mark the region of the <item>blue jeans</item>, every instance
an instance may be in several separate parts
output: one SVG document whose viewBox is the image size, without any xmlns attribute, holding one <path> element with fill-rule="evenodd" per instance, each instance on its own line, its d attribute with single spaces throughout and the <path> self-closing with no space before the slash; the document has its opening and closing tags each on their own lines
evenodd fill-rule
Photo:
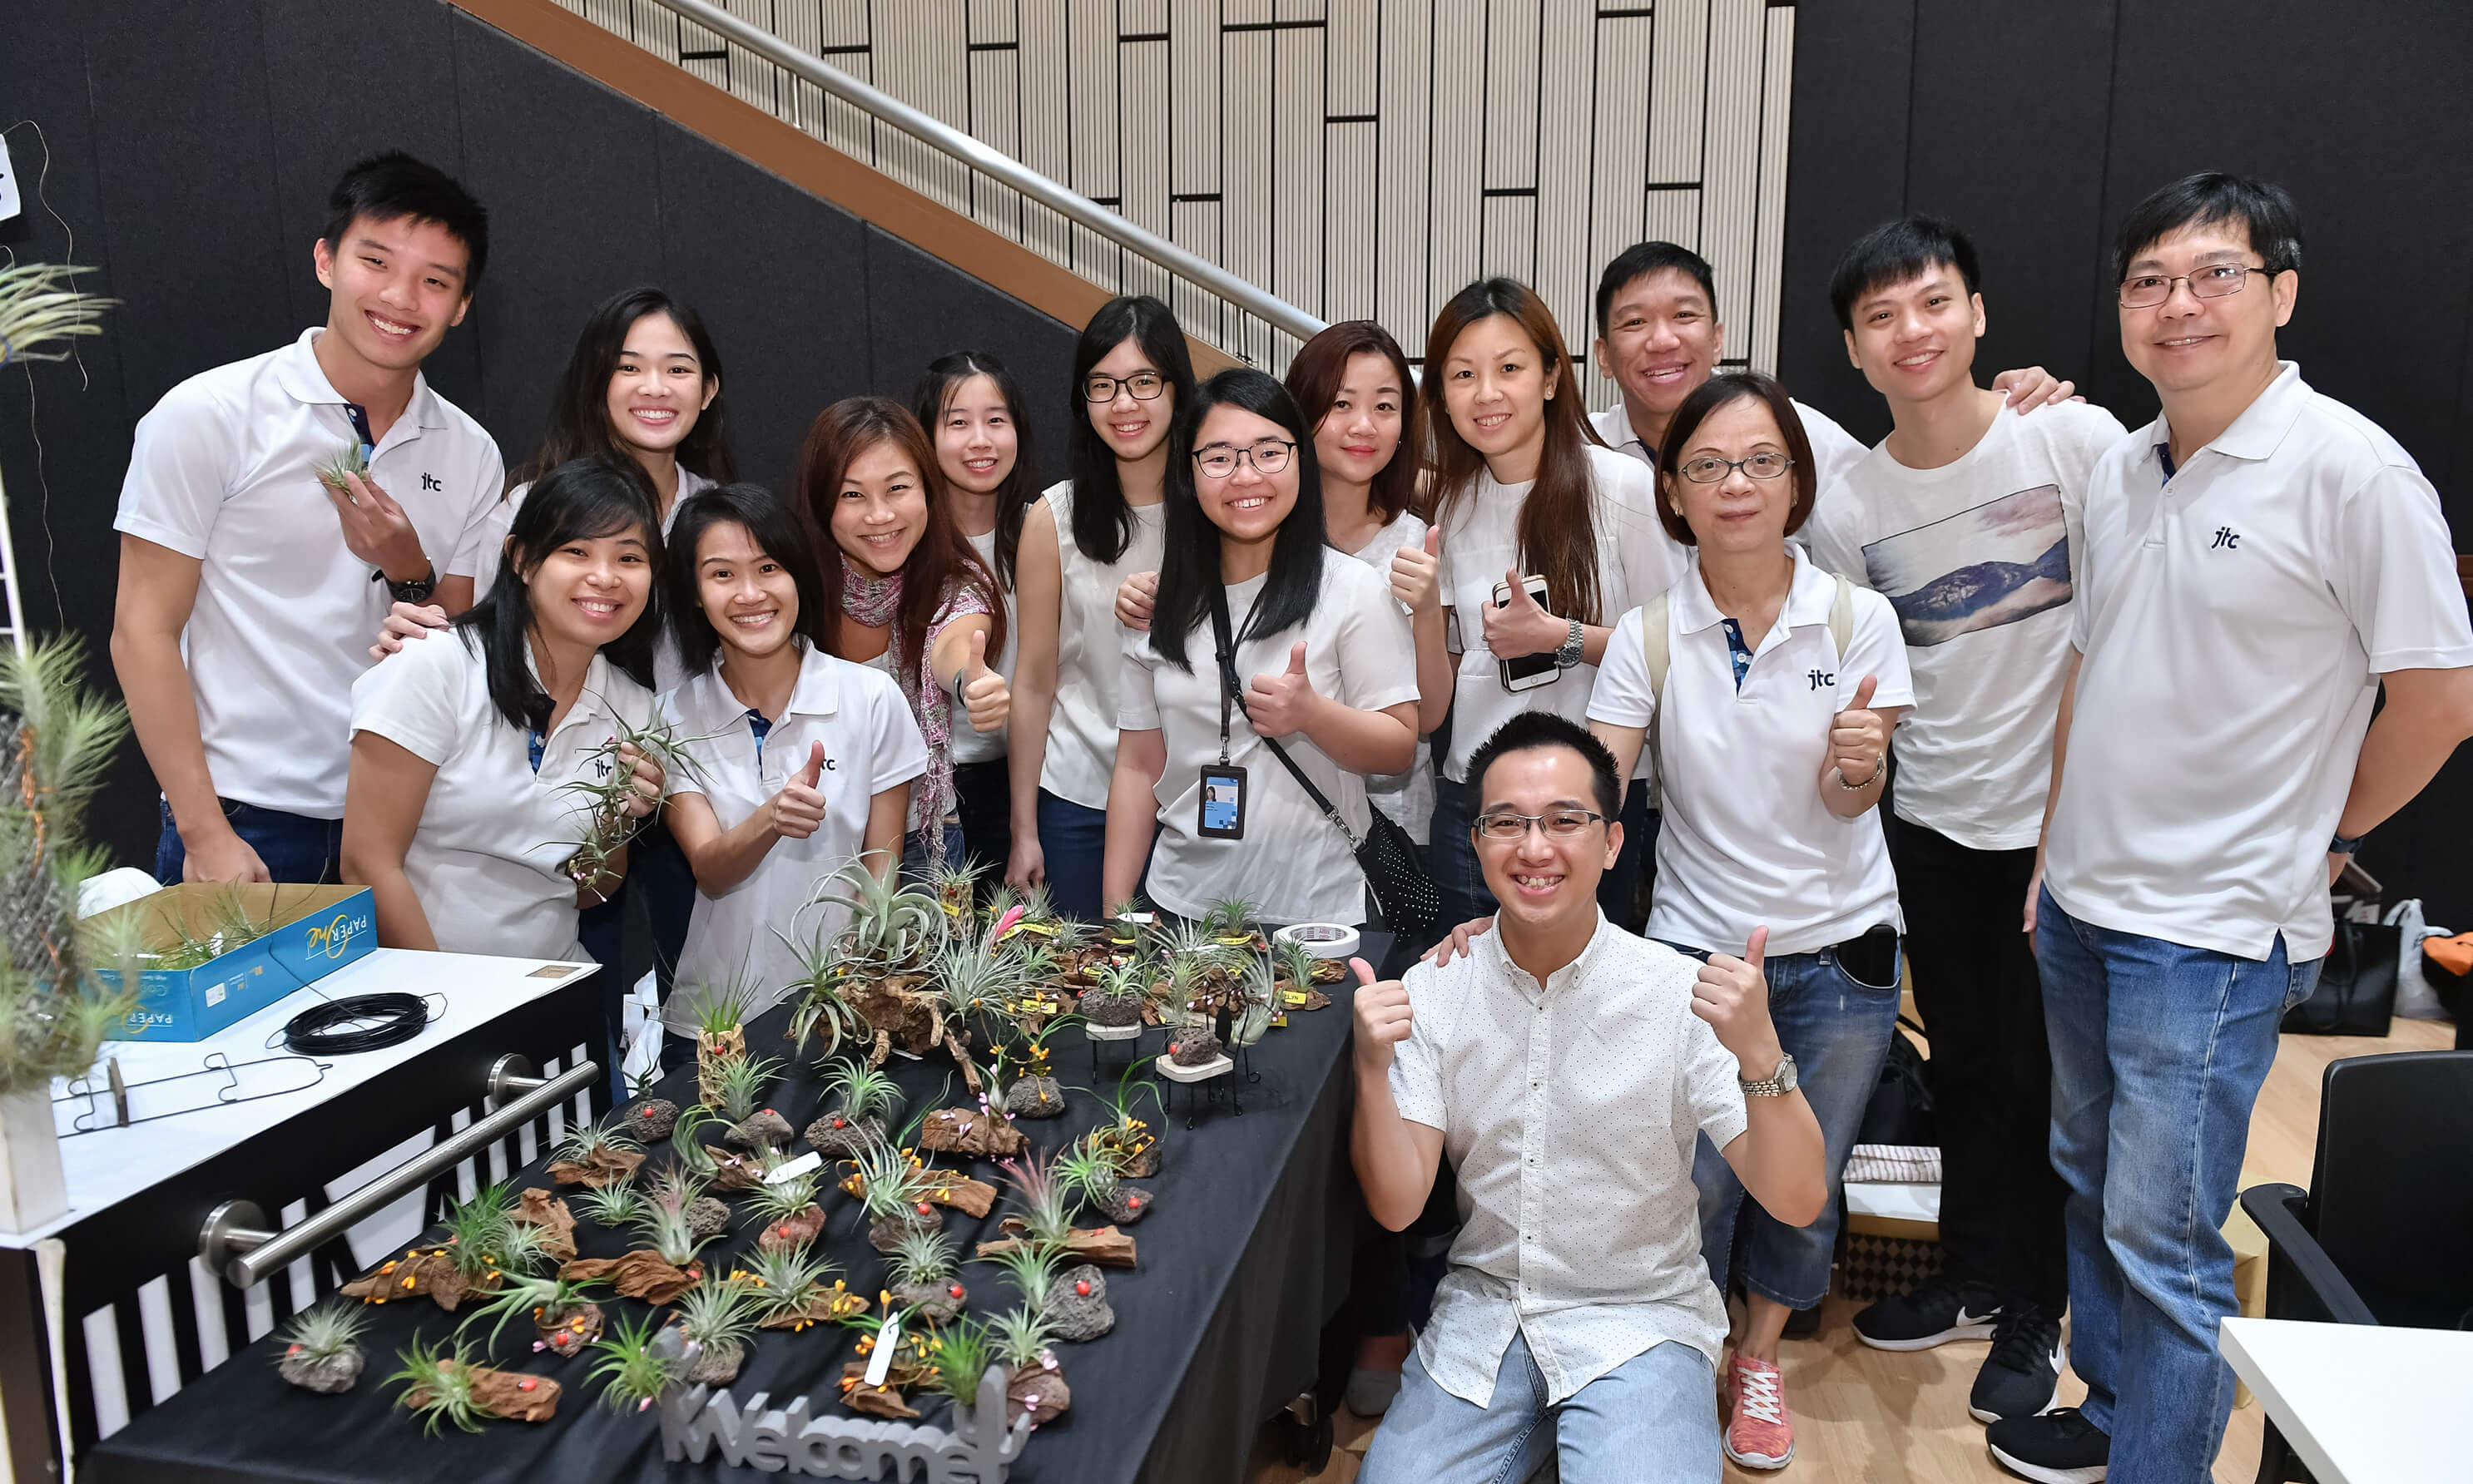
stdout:
<svg viewBox="0 0 2473 1484">
<path fill-rule="evenodd" d="M 2093 925 L 2071 917 L 2044 893 L 2035 935 L 2053 1064 L 2052 1161 L 2068 1187 L 2065 1217 L 2072 1320 L 2071 1364 L 2088 1387 L 2083 1415 L 2112 1437 L 2108 1478 L 2115 1484 L 2204 1484 L 2229 1417 L 2236 1378 L 2218 1353 L 2218 1322 L 2237 1311 L 2233 1252 L 2221 1231 L 2235 1198 L 2254 1101 L 2277 1050 L 2280 1017 L 2315 986 L 2320 961 L 2291 964 L 2280 935 L 2267 960 L 2255 961 Z"/>
<path fill-rule="evenodd" d="M 906 880 L 924 882 L 928 878 L 931 837 L 926 827 L 904 834 L 900 874 Z M 935 827 L 941 833 L 945 864 L 957 869 L 966 863 L 963 830 L 958 823 L 947 823 Z"/>
<path fill-rule="evenodd" d="M 340 859 L 341 820 L 317 819 L 228 801 L 220 801 L 225 816 L 238 837 L 255 850 L 276 883 L 332 884 L 341 881 Z M 186 853 L 167 802 L 159 803 L 161 825 L 154 874 L 158 882 L 167 886 L 180 884 Z"/>
<path fill-rule="evenodd" d="M 1473 809 L 1468 786 L 1436 775 L 1436 800 L 1427 858 L 1442 898 L 1442 932 L 1472 919 L 1493 914 L 1500 905 L 1483 881 L 1471 833 Z M 1615 865 L 1601 875 L 1597 896 L 1608 921 L 1629 932 L 1641 933 L 1645 920 L 1634 907 L 1643 872 L 1654 873 L 1655 845 L 1661 815 L 1648 807 L 1646 783 L 1636 779 L 1626 787 L 1621 820 L 1625 837 Z"/>
<path fill-rule="evenodd" d="M 1565 1484 L 1613 1484 L 1653 1477 L 1663 1484 L 1716 1484 L 1722 1471 L 1713 1372 L 1704 1354 L 1682 1342 L 1665 1341 L 1594 1380 L 1558 1406 L 1547 1405 L 1547 1383 L 1517 1330 L 1501 1360 L 1491 1401 L 1480 1409 L 1435 1384 L 1413 1352 L 1405 1367 L 1401 1391 L 1375 1435 L 1357 1476 L 1361 1484 L 1521 1484 L 1551 1455 Z"/>
<path fill-rule="evenodd" d="M 1746 1291 L 1796 1309 L 1812 1308 L 1828 1293 L 1833 1250 L 1840 1220 L 1841 1176 L 1865 1108 L 1879 1082 L 1900 1003 L 1896 972 L 1885 986 L 1863 983 L 1841 967 L 1833 948 L 1766 959 L 1770 1013 L 1781 1045 L 1797 1063 L 1799 1086 L 1824 1135 L 1828 1204 L 1809 1227 L 1789 1227 L 1750 1199 L 1731 1167 L 1705 1134 L 1698 1138 L 1693 1168 L 1706 1258 L 1712 1280 L 1722 1292 L 1738 1272 Z M 1773 1068 L 1743 1068 L 1744 1075 L 1765 1076 Z"/>
<path fill-rule="evenodd" d="M 1043 789 L 1038 798 L 1037 818 L 1045 874 L 1053 903 L 1059 911 L 1090 922 L 1103 918 L 1102 876 L 1106 840 L 1106 811 L 1080 805 Z"/>
</svg>

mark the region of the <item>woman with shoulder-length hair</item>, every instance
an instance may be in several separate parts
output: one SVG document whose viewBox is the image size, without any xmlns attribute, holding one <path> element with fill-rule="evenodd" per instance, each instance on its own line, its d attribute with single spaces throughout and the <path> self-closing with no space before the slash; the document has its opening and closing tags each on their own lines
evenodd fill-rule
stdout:
<svg viewBox="0 0 2473 1484">
<path fill-rule="evenodd" d="M 903 865 L 915 873 L 965 857 L 953 787 L 952 739 L 959 730 L 993 731 L 1005 726 L 1010 703 L 1008 684 L 988 663 L 1005 645 L 1005 620 L 996 580 L 959 532 L 941 491 L 935 452 L 917 419 L 899 403 L 881 396 L 857 396 L 834 403 L 817 417 L 804 443 L 796 478 L 796 501 L 817 553 L 828 654 L 887 672 L 900 684 L 927 745 L 928 766 L 912 790 Z"/>
<path fill-rule="evenodd" d="M 1371 821 L 1362 776 L 1401 772 L 1413 753 L 1417 715 L 1415 680 L 1400 665 L 1409 629 L 1381 576 L 1327 551 L 1312 430 L 1283 385 L 1260 371 L 1235 368 L 1211 378 L 1179 414 L 1168 443 L 1165 555 L 1151 631 L 1124 637 L 1117 747 L 1107 823 L 1104 890 L 1112 901 L 1142 895 L 1176 915 L 1199 918 L 1215 899 L 1243 898 L 1270 923 L 1364 921 L 1366 882 L 1349 843 L 1265 742 L 1273 738 L 1360 836 Z"/>
<path fill-rule="evenodd" d="M 1465 779 L 1468 757 L 1505 719 L 1541 708 L 1582 722 L 1613 621 L 1626 610 L 1663 591 L 1682 570 L 1681 551 L 1658 524 L 1648 470 L 1597 443 L 1588 426 L 1571 359 L 1551 314 L 1532 289 L 1507 277 L 1491 277 L 1469 285 L 1448 301 L 1431 327 L 1424 365 L 1428 393 L 1443 409 L 1433 425 L 1433 522 L 1439 530 L 1439 599 L 1456 660 L 1444 703 L 1457 703 L 1438 787 L 1430 850 L 1449 922 L 1491 912 L 1494 904 L 1477 869 Z M 1598 893 L 1610 919 L 1635 930 L 1641 853 L 1650 833 L 1647 785 L 1635 778 L 1625 799 L 1623 850 Z"/>
<path fill-rule="evenodd" d="M 1100 885 L 1116 752 L 1122 633 L 1113 610 L 1118 585 L 1130 574 L 1160 567 L 1170 425 L 1194 394 L 1194 376 L 1184 336 L 1167 305 L 1144 296 L 1115 299 L 1093 315 L 1075 347 L 1069 382 L 1068 478 L 1049 487 L 1025 518 L 1017 567 L 1019 713 L 1009 738 L 1013 846 L 1005 878 L 1017 887 L 1046 881 L 1060 909 L 1087 920 L 1097 920 L 1103 907 Z"/>
</svg>

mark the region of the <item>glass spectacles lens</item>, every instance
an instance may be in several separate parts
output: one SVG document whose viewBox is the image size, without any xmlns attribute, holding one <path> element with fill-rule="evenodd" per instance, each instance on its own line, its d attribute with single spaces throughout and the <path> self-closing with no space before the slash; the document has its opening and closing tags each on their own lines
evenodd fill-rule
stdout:
<svg viewBox="0 0 2473 1484">
<path fill-rule="evenodd" d="M 1683 474 L 1692 482 L 1706 483 L 1717 482 L 1724 477 L 1729 467 L 1726 462 L 1712 458 L 1701 458 L 1687 461 L 1683 467 Z"/>
<path fill-rule="evenodd" d="M 1782 454 L 1763 453 L 1755 456 L 1746 463 L 1746 471 L 1756 478 L 1763 479 L 1776 478 L 1786 472 L 1789 461 Z"/>
</svg>

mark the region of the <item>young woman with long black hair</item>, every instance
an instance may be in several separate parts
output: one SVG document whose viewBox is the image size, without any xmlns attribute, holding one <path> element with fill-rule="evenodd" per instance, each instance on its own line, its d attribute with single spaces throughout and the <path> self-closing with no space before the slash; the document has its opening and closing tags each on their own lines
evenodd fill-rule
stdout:
<svg viewBox="0 0 2473 1484">
<path fill-rule="evenodd" d="M 1075 346 L 1070 381 L 1069 478 L 1050 487 L 1025 518 L 1017 569 L 1019 712 L 1010 736 L 1013 844 L 1005 879 L 1019 887 L 1046 880 L 1061 910 L 1095 921 L 1104 907 L 1101 878 L 1118 731 L 1118 685 L 1123 638 L 1114 609 L 1118 585 L 1131 573 L 1160 568 L 1170 426 L 1195 391 L 1190 357 L 1172 313 L 1155 298 L 1115 299 L 1094 315 Z"/>
<path fill-rule="evenodd" d="M 1168 442 L 1165 551 L 1151 633 L 1128 636 L 1123 647 L 1118 739 L 1108 814 L 1103 890 L 1111 901 L 1141 895 L 1179 916 L 1200 917 L 1216 898 L 1243 898 L 1266 922 L 1359 922 L 1365 918 L 1365 879 L 1347 841 L 1263 742 L 1274 738 L 1360 835 L 1371 818 L 1362 776 L 1402 772 L 1413 754 L 1418 717 L 1416 682 L 1398 662 L 1410 644 L 1408 627 L 1383 578 L 1327 550 L 1312 429 L 1284 386 L 1260 371 L 1236 368 L 1211 378 L 1180 412 Z"/>
<path fill-rule="evenodd" d="M 1020 386 L 998 358 L 983 350 L 968 349 L 946 354 L 931 362 L 912 394 L 912 411 L 933 441 L 945 492 L 955 524 L 996 580 L 1007 620 L 1003 649 L 990 663 L 1011 684 L 1015 675 L 1020 630 L 1015 596 L 1018 553 L 1028 510 L 1038 498 L 1030 483 L 1035 462 Z M 1009 728 L 988 732 L 957 731 L 953 740 L 954 781 L 964 845 L 972 860 L 1001 874 L 1009 864 L 1012 841 L 1010 766 L 1007 754 Z"/>
<path fill-rule="evenodd" d="M 885 671 L 899 683 L 925 740 L 929 763 L 911 792 L 904 864 L 915 872 L 965 857 L 953 789 L 952 740 L 962 730 L 994 731 L 1007 724 L 1010 688 L 989 662 L 1003 653 L 1007 626 L 996 581 L 956 527 L 941 492 L 937 459 L 924 430 L 904 407 L 885 396 L 858 396 L 834 403 L 818 416 L 805 440 L 796 479 L 796 504 L 815 546 L 824 600 L 826 650 L 837 658 Z"/>
</svg>

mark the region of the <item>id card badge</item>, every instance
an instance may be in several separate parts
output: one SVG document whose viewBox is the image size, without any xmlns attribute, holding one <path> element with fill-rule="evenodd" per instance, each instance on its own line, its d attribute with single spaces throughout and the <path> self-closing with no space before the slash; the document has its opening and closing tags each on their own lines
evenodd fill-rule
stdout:
<svg viewBox="0 0 2473 1484">
<path fill-rule="evenodd" d="M 1197 835 L 1207 839 L 1242 840 L 1246 807 L 1246 769 L 1240 765 L 1215 763 L 1202 768 Z"/>
</svg>

